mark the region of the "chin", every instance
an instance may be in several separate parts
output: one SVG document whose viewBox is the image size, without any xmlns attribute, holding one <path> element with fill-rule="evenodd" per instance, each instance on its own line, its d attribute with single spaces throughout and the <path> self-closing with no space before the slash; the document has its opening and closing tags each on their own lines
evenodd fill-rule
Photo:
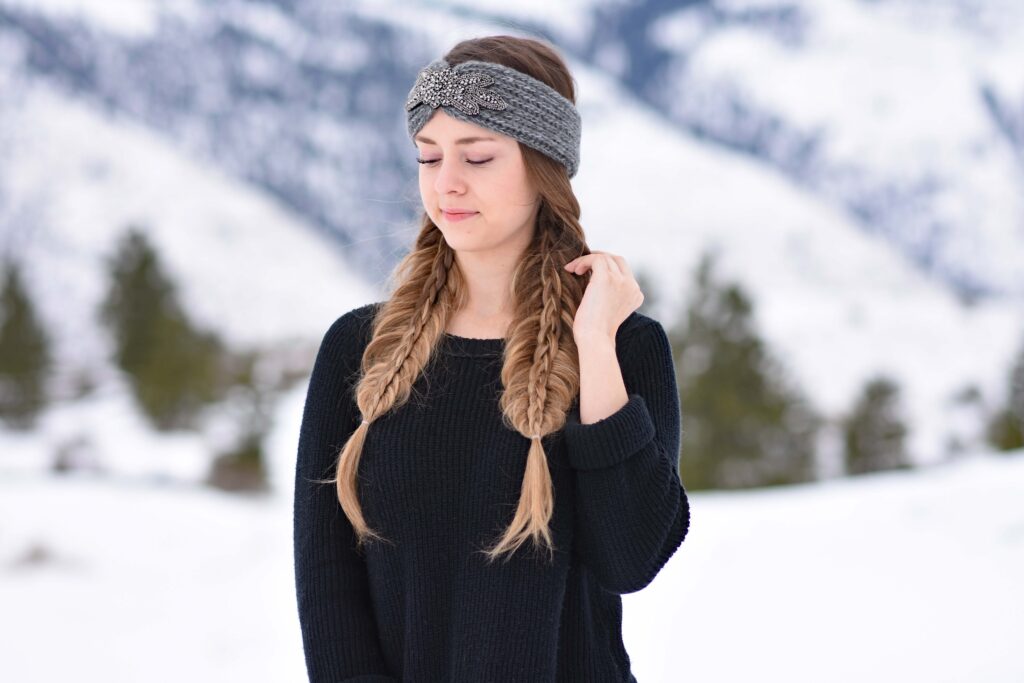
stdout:
<svg viewBox="0 0 1024 683">
<path fill-rule="evenodd" d="M 449 247 L 456 251 L 469 253 L 486 249 L 486 245 L 479 244 L 478 240 L 471 238 L 466 238 L 465 236 L 453 235 L 443 232 L 445 240 Z"/>
</svg>

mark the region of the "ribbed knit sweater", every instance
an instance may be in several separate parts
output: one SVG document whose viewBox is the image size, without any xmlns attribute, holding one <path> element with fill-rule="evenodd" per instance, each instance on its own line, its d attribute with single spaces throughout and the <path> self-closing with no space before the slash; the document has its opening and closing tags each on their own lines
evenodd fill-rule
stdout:
<svg viewBox="0 0 1024 683">
<path fill-rule="evenodd" d="M 488 564 L 480 551 L 498 539 L 513 517 L 520 494 L 530 440 L 503 425 L 498 404 L 504 339 L 465 338 L 446 333 L 407 403 L 370 423 L 360 463 L 358 493 L 366 523 L 395 544 L 368 542 L 357 552 L 353 529 L 338 501 L 335 487 L 308 481 L 333 478 L 338 451 L 361 421 L 353 392 L 378 301 L 342 314 L 326 331 L 311 374 L 300 430 L 294 496 L 294 559 L 298 609 L 308 677 L 312 683 L 542 683 L 547 682 L 636 683 L 622 639 L 622 595 L 647 587 L 681 544 L 690 524 L 689 500 L 679 478 L 680 407 L 671 348 L 661 323 L 634 311 L 616 331 L 616 351 L 629 401 L 609 417 L 582 425 L 576 396 L 563 429 L 542 438 L 554 489 L 554 511 L 550 526 L 555 549 L 553 562 L 528 539 L 511 557 Z"/>
</svg>

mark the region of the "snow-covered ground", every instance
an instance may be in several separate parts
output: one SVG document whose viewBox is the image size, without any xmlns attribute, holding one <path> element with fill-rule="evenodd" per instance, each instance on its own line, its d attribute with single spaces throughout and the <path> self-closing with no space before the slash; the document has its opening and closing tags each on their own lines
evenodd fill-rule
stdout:
<svg viewBox="0 0 1024 683">
<path fill-rule="evenodd" d="M 765 681 L 986 682 L 1024 681 L 1024 660 L 1019 653 L 1019 635 L 1024 632 L 1024 505 L 1024 452 L 1011 456 L 980 454 L 932 468 L 762 491 L 691 493 L 691 532 L 650 587 L 624 597 L 624 639 L 638 680 L 644 683 Z M 305 674 L 293 587 L 291 532 L 292 472 L 304 387 L 298 387 L 282 403 L 282 419 L 270 439 L 274 493 L 266 499 L 251 499 L 187 485 L 159 485 L 142 477 L 46 476 L 27 471 L 0 476 L 0 680 L 34 683 L 71 680 L 100 682 L 302 681 Z"/>
<path fill-rule="evenodd" d="M 988 683 L 1024 681 L 1020 637 L 1024 630 L 1024 452 L 1008 456 L 983 454 L 916 472 L 878 474 L 771 491 L 698 493 L 692 496 L 692 532 L 649 589 L 624 598 L 624 634 L 639 682 L 699 681 L 703 683 L 747 681 Z"/>
</svg>

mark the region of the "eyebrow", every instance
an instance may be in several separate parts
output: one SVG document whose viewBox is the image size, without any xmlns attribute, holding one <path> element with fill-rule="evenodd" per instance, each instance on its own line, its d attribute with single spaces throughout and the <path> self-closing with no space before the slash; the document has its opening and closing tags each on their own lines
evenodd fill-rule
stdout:
<svg viewBox="0 0 1024 683">
<path fill-rule="evenodd" d="M 471 136 L 473 137 L 467 137 L 461 138 L 455 141 L 455 144 L 466 144 L 481 141 L 493 141 L 494 137 Z M 416 136 L 415 140 L 423 142 L 427 144 L 436 144 L 436 142 L 423 136 Z"/>
</svg>

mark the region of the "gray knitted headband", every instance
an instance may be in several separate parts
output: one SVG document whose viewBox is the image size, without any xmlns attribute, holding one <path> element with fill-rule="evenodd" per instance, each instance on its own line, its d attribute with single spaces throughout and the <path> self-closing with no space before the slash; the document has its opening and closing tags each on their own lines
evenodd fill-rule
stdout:
<svg viewBox="0 0 1024 683">
<path fill-rule="evenodd" d="M 473 60 L 451 66 L 442 58 L 432 62 L 420 72 L 406 102 L 409 135 L 413 139 L 440 105 L 452 117 L 488 128 L 514 139 L 562 163 L 571 179 L 577 172 L 580 152 L 581 118 L 573 103 L 542 81 L 502 64 Z"/>
</svg>

